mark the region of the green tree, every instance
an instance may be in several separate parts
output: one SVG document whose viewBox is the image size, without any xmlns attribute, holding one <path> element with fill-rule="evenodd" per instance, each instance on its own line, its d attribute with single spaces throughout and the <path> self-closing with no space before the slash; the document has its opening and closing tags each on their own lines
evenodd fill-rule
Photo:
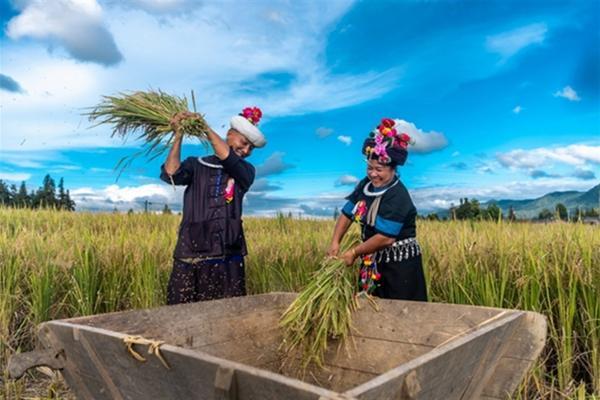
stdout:
<svg viewBox="0 0 600 400">
<path fill-rule="evenodd" d="M 454 210 L 454 214 L 456 219 L 463 220 L 470 220 L 479 219 L 481 216 L 481 211 L 479 201 L 475 199 L 469 201 L 468 197 L 460 200 L 460 205 Z"/>
<path fill-rule="evenodd" d="M 552 220 L 554 216 L 554 215 L 549 209 L 545 208 L 538 214 L 538 220 Z"/>
<path fill-rule="evenodd" d="M 172 213 L 171 209 L 169 208 L 167 204 L 164 204 L 164 207 L 162 211 L 162 214 L 171 215 Z"/>
<path fill-rule="evenodd" d="M 0 181 L 0 205 L 8 206 L 11 205 L 11 202 L 9 189 L 7 185 L 1 179 Z"/>
<path fill-rule="evenodd" d="M 568 212 L 566 206 L 562 203 L 558 203 L 555 208 L 555 210 L 557 218 L 558 219 L 565 221 L 568 220 Z"/>
<path fill-rule="evenodd" d="M 503 219 L 502 211 L 498 205 L 494 203 L 488 205 L 486 211 L 485 209 L 486 218 L 495 221 L 499 221 Z"/>
<path fill-rule="evenodd" d="M 24 181 L 22 181 L 18 191 L 13 200 L 14 205 L 15 207 L 26 208 L 31 206 L 31 198 L 27 191 L 26 185 Z"/>
</svg>

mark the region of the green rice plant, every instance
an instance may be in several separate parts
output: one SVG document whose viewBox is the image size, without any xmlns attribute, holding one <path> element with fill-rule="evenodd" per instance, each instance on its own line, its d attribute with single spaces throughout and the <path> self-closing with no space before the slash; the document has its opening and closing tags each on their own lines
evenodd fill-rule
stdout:
<svg viewBox="0 0 600 400">
<path fill-rule="evenodd" d="M 51 319 L 51 309 L 54 304 L 54 297 L 56 293 L 57 267 L 50 262 L 40 268 L 32 271 L 27 276 L 29 287 L 28 300 L 28 304 L 31 321 L 35 326 L 41 323 Z"/>
<path fill-rule="evenodd" d="M 95 314 L 98 309 L 101 301 L 100 284 L 100 270 L 96 261 L 93 248 L 88 246 L 82 249 L 78 255 L 78 263 L 71 268 L 70 273 L 71 283 L 69 293 L 71 307 L 75 316 L 82 316 Z"/>
<path fill-rule="evenodd" d="M 543 224 L 498 222 L 418 221 L 418 237 L 422 250 L 428 289 L 432 301 L 480 305 L 489 305 L 536 311 L 546 316 L 548 323 L 547 345 L 535 368 L 528 374 L 515 397 L 523 399 L 574 399 L 599 395 L 600 295 L 600 228 L 588 225 L 559 223 Z M 3 376 L 8 357 L 18 349 L 28 351 L 34 346 L 35 319 L 60 318 L 163 304 L 180 217 L 176 215 L 76 213 L 44 210 L 9 209 L 0 207 L 0 350 L 0 361 Z M 313 281 L 313 273 L 322 268 L 318 262 L 324 255 L 333 230 L 333 220 L 244 218 L 249 254 L 246 258 L 247 290 L 251 294 L 279 290 L 299 291 Z M 46 317 L 32 317 L 31 303 L 43 304 L 49 300 L 32 300 L 31 279 L 38 279 L 39 294 L 49 292 L 49 282 L 43 274 L 52 274 L 52 304 Z M 28 398 L 46 396 L 45 392 L 32 395 L 32 387 L 45 387 L 43 382 L 32 378 L 12 386 L 10 397 L 17 392 Z M 130 286 L 135 281 L 138 288 L 134 296 Z M 51 264 L 53 272 L 44 272 Z M 5 379 L 0 386 L 7 387 Z"/>
<path fill-rule="evenodd" d="M 149 308 L 164 304 L 165 294 L 163 287 L 160 282 L 161 275 L 157 266 L 157 262 L 149 255 L 140 260 L 137 265 L 132 265 L 129 272 L 131 285 L 129 287 L 130 297 L 129 301 L 132 308 Z"/>
</svg>

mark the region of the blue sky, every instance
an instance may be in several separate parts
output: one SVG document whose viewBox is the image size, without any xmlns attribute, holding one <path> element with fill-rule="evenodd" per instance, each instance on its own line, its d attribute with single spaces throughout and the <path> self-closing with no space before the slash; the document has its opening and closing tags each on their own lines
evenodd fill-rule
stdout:
<svg viewBox="0 0 600 400">
<path fill-rule="evenodd" d="M 0 132 L 0 179 L 18 185 L 23 179 L 31 190 L 39 186 L 45 173 L 64 180 L 80 209 L 140 209 L 144 200 L 178 209 L 182 193 L 157 180 L 161 160 L 138 160 L 118 178 L 113 168 L 119 159 L 136 151 L 139 144 L 110 138 L 110 127 L 92 128 L 81 112 L 99 102 L 102 95 L 155 88 L 181 96 L 195 90 L 198 108 L 217 132 L 225 133 L 230 116 L 253 104 L 262 108 L 264 116 L 260 126 L 269 141 L 267 147 L 255 151 L 249 159 L 257 168 L 258 177 L 245 203 L 246 214 L 267 215 L 279 211 L 329 216 L 366 172 L 360 151 L 362 140 L 383 117 L 401 119 L 403 129 L 416 139 L 407 164 L 398 170 L 421 213 L 447 208 L 463 196 L 485 200 L 533 198 L 557 190 L 586 190 L 599 183 L 600 172 L 600 1 L 322 1 L 56 0 L 1 0 Z M 204 147 L 189 139 L 183 148 L 183 156 L 206 154 Z"/>
</svg>

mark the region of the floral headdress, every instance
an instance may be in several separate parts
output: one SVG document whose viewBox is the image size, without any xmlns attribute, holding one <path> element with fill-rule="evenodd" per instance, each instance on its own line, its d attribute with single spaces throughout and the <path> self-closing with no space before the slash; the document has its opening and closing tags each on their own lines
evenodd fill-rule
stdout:
<svg viewBox="0 0 600 400">
<path fill-rule="evenodd" d="M 256 126 L 257 126 L 262 116 L 262 111 L 257 107 L 245 107 L 239 115 L 245 118 L 251 123 Z"/>
<path fill-rule="evenodd" d="M 237 131 L 243 135 L 256 147 L 260 148 L 266 146 L 266 140 L 264 136 L 257 126 L 262 116 L 262 111 L 257 107 L 245 107 L 239 115 L 235 115 L 230 119 L 230 127 Z"/>
<path fill-rule="evenodd" d="M 389 118 L 383 118 L 375 130 L 373 130 L 363 144 L 363 153 L 369 158 L 377 159 L 380 163 L 385 164 L 396 163 L 394 164 L 402 165 L 406 162 L 408 145 L 413 143 L 410 137 L 407 133 L 399 133 L 397 129 L 397 122 Z"/>
</svg>

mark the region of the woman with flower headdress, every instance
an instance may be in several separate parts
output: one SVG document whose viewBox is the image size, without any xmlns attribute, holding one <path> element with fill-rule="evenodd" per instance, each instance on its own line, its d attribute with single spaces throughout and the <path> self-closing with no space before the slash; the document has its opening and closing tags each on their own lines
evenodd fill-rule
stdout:
<svg viewBox="0 0 600 400">
<path fill-rule="evenodd" d="M 255 168 L 245 160 L 255 148 L 263 147 L 267 142 L 257 126 L 262 114 L 258 107 L 249 107 L 230 119 L 230 127 L 224 140 L 210 128 L 207 136 L 215 154 L 204 157 L 190 157 L 181 162 L 182 125 L 186 119 L 198 118 L 198 114 L 187 112 L 176 114 L 170 121 L 176 136 L 166 161 L 161 168 L 161 179 L 167 183 L 186 186 L 184 193 L 182 219 L 174 255 L 174 262 L 167 290 L 167 304 L 175 304 L 246 295 L 244 257 L 247 252 L 241 217 L 243 197 L 253 183 L 255 176 Z"/>
<path fill-rule="evenodd" d="M 416 239 L 416 209 L 406 188 L 397 175 L 396 168 L 404 164 L 408 154 L 407 150 L 411 139 L 408 134 L 397 131 L 399 120 L 384 118 L 379 125 L 364 142 L 362 152 L 367 158 L 367 176 L 360 182 L 349 196 L 336 223 L 328 255 L 341 257 L 349 267 L 353 265 L 356 259 L 360 257 L 361 265 L 359 279 L 360 291 L 383 298 L 427 301 L 426 284 L 423 271 L 421 251 Z M 342 254 L 338 254 L 341 240 L 347 231 L 352 222 L 358 222 L 361 226 L 362 243 Z"/>
</svg>

